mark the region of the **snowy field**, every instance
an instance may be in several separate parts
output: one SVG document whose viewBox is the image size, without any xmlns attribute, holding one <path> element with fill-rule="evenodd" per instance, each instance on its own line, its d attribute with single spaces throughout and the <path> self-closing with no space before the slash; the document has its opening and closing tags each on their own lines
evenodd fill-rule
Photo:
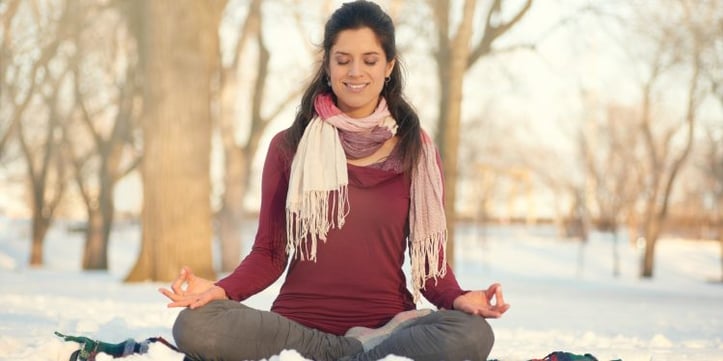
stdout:
<svg viewBox="0 0 723 361">
<path fill-rule="evenodd" d="M 600 360 L 650 361 L 673 360 L 723 361 L 723 284 L 710 281 L 720 276 L 720 251 L 717 242 L 662 239 L 657 247 L 656 279 L 644 281 L 637 279 L 639 251 L 622 240 L 618 246 L 621 262 L 621 276 L 612 277 L 613 245 L 609 236 L 597 234 L 582 248 L 578 242 L 557 239 L 553 228 L 516 226 L 481 229 L 460 226 L 458 233 L 457 274 L 464 288 L 483 288 L 493 281 L 502 282 L 511 310 L 501 319 L 491 321 L 498 339 L 490 357 L 506 361 L 540 358 L 555 350 L 593 354 Z M 165 308 L 166 301 L 155 289 L 166 284 L 152 283 L 127 285 L 119 282 L 132 265 L 139 248 L 139 229 L 132 225 L 118 226 L 110 243 L 110 272 L 80 272 L 82 233 L 67 233 L 67 225 L 57 225 L 50 231 L 45 248 L 46 266 L 38 270 L 26 267 L 29 250 L 29 230 L 27 222 L 0 219 L 0 360 L 67 360 L 76 345 L 62 342 L 52 331 L 75 335 L 82 335 L 114 343 L 130 338 L 140 340 L 157 335 L 172 340 L 170 329 L 178 310 Z M 183 356 L 155 343 L 148 354 L 133 356 L 128 360 L 181 360 Z M 246 302 L 251 306 L 267 310 L 278 288 L 277 284 Z M 304 360 L 296 352 L 287 351 L 271 359 L 278 361 Z M 112 360 L 107 356 L 99 356 L 97 360 Z"/>
</svg>

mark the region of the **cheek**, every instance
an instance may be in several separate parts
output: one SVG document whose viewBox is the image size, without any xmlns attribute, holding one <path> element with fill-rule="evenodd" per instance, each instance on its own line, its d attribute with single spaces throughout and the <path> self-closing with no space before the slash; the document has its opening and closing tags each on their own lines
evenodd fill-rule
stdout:
<svg viewBox="0 0 723 361">
<path fill-rule="evenodd" d="M 337 66 L 330 66 L 328 72 L 329 77 L 332 81 L 338 80 L 344 77 L 346 73 L 345 69 Z"/>
</svg>

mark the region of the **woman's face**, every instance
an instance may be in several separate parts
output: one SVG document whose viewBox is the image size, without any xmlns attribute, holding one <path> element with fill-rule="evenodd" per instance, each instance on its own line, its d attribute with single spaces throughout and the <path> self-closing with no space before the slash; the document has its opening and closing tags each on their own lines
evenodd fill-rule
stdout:
<svg viewBox="0 0 723 361">
<path fill-rule="evenodd" d="M 337 98 L 337 107 L 349 116 L 357 118 L 364 117 L 372 113 L 376 108 L 380 94 L 385 83 L 385 78 L 391 74 L 395 61 L 386 62 L 386 55 L 375 34 L 370 28 L 365 27 L 358 29 L 340 31 L 329 53 L 329 74 L 332 90 Z"/>
</svg>

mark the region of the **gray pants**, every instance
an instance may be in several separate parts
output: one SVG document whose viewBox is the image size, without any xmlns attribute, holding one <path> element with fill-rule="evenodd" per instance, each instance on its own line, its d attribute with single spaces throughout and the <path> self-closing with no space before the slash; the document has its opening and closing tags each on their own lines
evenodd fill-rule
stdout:
<svg viewBox="0 0 723 361">
<path fill-rule="evenodd" d="M 394 331 L 386 340 L 371 350 L 364 352 L 362 345 L 357 339 L 326 333 L 299 324 L 273 312 L 256 310 L 234 301 L 214 301 L 198 309 L 181 311 L 173 327 L 173 335 L 180 350 L 195 360 L 258 360 L 276 355 L 286 348 L 296 350 L 304 357 L 314 360 L 340 360 L 349 361 L 378 360 L 392 354 L 407 357 L 417 361 L 464 360 L 485 361 L 495 340 L 492 330 L 484 318 L 457 311 L 438 311 L 419 318 Z"/>
</svg>

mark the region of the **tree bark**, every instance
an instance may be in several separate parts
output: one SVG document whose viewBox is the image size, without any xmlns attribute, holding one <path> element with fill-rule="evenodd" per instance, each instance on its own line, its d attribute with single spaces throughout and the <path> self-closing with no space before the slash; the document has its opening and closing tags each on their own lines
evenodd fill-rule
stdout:
<svg viewBox="0 0 723 361">
<path fill-rule="evenodd" d="M 443 127 L 444 131 L 441 140 L 441 148 L 445 150 L 443 167 L 445 180 L 445 193 L 446 199 L 445 212 L 450 222 L 448 228 L 449 235 L 448 246 L 452 253 L 448 259 L 450 266 L 454 268 L 456 210 L 455 205 L 456 201 L 461 113 L 464 80 L 469 52 L 469 43 L 472 33 L 472 22 L 476 0 L 466 0 L 464 7 L 464 15 L 462 21 L 452 42 L 451 54 L 447 93 L 448 103 L 442 116 L 446 121 Z"/>
<path fill-rule="evenodd" d="M 219 234 L 221 242 L 221 271 L 231 271 L 239 264 L 241 257 L 243 241 L 242 236 L 242 221 L 244 216 L 243 199 L 246 194 L 249 165 L 242 149 L 238 147 L 225 148 L 225 173 L 224 180 L 225 190 L 223 196 L 223 205 L 219 217 Z"/>
<path fill-rule="evenodd" d="M 42 216 L 40 209 L 33 209 L 32 224 L 32 242 L 30 258 L 29 262 L 30 266 L 38 267 L 44 265 L 43 248 L 44 240 L 51 222 L 47 217 Z"/>
<path fill-rule="evenodd" d="M 104 270 L 108 268 L 107 261 L 107 245 L 103 238 L 103 223 L 101 214 L 98 209 L 88 209 L 88 216 L 85 243 L 82 266 L 83 270 Z"/>
<path fill-rule="evenodd" d="M 144 10 L 146 35 L 144 45 L 144 102 L 143 129 L 145 154 L 142 166 L 143 192 L 144 197 L 142 215 L 142 247 L 137 261 L 126 281 L 169 281 L 175 278 L 183 265 L 190 266 L 198 276 L 214 279 L 215 274 L 212 267 L 210 186 L 211 94 L 211 85 L 218 68 L 218 27 L 223 7 L 212 1 L 185 0 L 181 1 L 157 0 L 142 3 Z"/>
<path fill-rule="evenodd" d="M 86 234 L 86 243 L 84 249 L 83 262 L 82 266 L 84 270 L 108 270 L 108 247 L 115 211 L 114 207 L 113 192 L 115 182 L 107 179 L 107 173 L 106 176 L 101 176 L 100 189 L 97 204 L 87 204 L 88 210 L 88 218 Z"/>
</svg>

